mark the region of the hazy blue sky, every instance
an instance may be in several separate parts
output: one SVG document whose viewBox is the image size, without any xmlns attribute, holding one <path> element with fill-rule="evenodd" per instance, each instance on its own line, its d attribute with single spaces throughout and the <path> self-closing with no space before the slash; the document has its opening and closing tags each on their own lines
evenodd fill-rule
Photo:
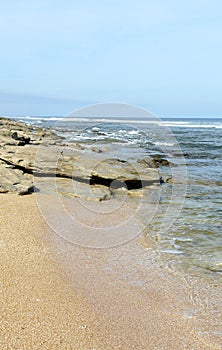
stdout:
<svg viewBox="0 0 222 350">
<path fill-rule="evenodd" d="M 188 0 L 184 1 L 172 0 L 92 0 L 40 0 L 36 1 L 24 0 L 0 0 L 0 70 L 0 115 L 26 114 L 31 115 L 65 115 L 77 107 L 96 102 L 124 102 L 145 107 L 160 116 L 222 116 L 222 2 L 218 0 Z"/>
</svg>

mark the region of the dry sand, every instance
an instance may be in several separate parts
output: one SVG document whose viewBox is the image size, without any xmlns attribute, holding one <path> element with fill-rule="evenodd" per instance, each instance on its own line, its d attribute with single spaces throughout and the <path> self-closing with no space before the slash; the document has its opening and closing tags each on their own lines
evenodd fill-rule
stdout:
<svg viewBox="0 0 222 350">
<path fill-rule="evenodd" d="M 163 279 L 163 284 L 154 271 L 150 271 L 150 287 L 144 290 L 128 283 L 116 275 L 104 270 L 102 266 L 113 251 L 90 252 L 90 261 L 86 265 L 80 256 L 89 256 L 89 250 L 84 251 L 78 248 L 67 245 L 66 249 L 76 253 L 73 257 L 74 267 L 71 263 L 65 267 L 59 263 L 64 257 L 64 249 L 59 252 L 58 246 L 61 239 L 58 238 L 54 246 L 51 241 L 52 233 L 44 221 L 37 207 L 34 195 L 21 197 L 3 194 L 0 198 L 1 203 L 0 210 L 1 223 L 0 234 L 1 253 L 0 258 L 1 279 L 0 284 L 1 305 L 0 332 L 0 350 L 11 349 L 42 349 L 104 350 L 115 349 L 130 350 L 197 349 L 201 350 L 210 349 L 222 349 L 218 342 L 207 336 L 201 336 L 199 330 L 201 319 L 185 317 L 184 312 L 185 308 L 181 296 L 177 297 L 177 289 L 173 285 L 169 288 L 165 289 L 165 283 L 171 283 Z M 119 249 L 130 251 L 130 245 Z M 69 281 L 69 272 L 72 276 Z"/>
</svg>

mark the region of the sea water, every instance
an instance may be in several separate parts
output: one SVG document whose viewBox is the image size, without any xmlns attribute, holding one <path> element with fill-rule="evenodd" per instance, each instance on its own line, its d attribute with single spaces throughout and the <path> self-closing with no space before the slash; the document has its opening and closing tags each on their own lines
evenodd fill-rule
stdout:
<svg viewBox="0 0 222 350">
<path fill-rule="evenodd" d="M 171 269 L 178 271 L 210 276 L 218 280 L 222 280 L 222 133 L 222 118 L 166 118 L 153 122 L 137 118 L 72 118 L 50 117 L 30 117 L 16 117 L 16 119 L 35 125 L 50 128 L 64 137 L 70 142 L 74 142 L 101 147 L 105 145 L 113 148 L 113 155 L 121 158 L 125 158 L 129 161 L 133 158 L 140 159 L 158 154 L 170 161 L 171 167 L 159 166 L 159 172 L 165 181 L 161 187 L 161 194 L 157 211 L 151 221 L 148 220 L 144 233 L 144 240 L 148 238 L 154 241 L 158 261 L 167 265 Z M 171 225 L 165 229 L 163 223 L 163 219 L 168 211 L 169 205 L 174 208 L 171 212 Z M 172 197 L 175 171 L 177 175 L 177 181 L 180 185 L 176 195 L 180 200 L 177 204 L 177 197 Z"/>
</svg>

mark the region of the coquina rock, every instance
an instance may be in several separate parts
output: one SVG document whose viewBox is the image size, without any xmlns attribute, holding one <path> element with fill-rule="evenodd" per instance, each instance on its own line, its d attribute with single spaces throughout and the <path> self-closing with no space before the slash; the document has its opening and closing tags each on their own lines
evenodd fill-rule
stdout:
<svg viewBox="0 0 222 350">
<path fill-rule="evenodd" d="M 95 148 L 84 147 L 74 143 L 68 143 L 61 137 L 48 130 L 27 125 L 23 123 L 0 118 L 0 168 L 1 172 L 0 181 L 0 192 L 14 192 L 20 194 L 26 194 L 35 190 L 33 183 L 33 178 L 43 178 L 58 177 L 60 180 L 60 192 L 70 196 L 96 200 L 103 200 L 111 198 L 114 190 L 124 187 L 129 191 L 129 195 L 133 195 L 133 191 L 150 185 L 159 184 L 159 175 L 154 162 L 150 158 L 140 161 L 134 160 L 128 161 L 123 159 L 113 158 L 111 152 L 95 152 Z M 75 180 L 76 190 L 67 191 L 67 179 Z"/>
</svg>

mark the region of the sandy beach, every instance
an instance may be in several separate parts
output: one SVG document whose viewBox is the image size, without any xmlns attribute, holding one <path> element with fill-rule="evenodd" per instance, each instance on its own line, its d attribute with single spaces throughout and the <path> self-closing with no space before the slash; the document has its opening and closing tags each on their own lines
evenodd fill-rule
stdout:
<svg viewBox="0 0 222 350">
<path fill-rule="evenodd" d="M 146 288 L 139 288 L 138 283 L 132 283 L 118 275 L 119 267 L 114 271 L 109 268 L 105 268 L 111 256 L 113 265 L 124 265 L 121 257 L 132 254 L 131 260 L 133 265 L 133 254 L 137 254 L 138 242 L 133 241 L 119 248 L 104 250 L 83 249 L 67 242 L 55 235 L 48 227 L 39 211 L 34 194 L 22 197 L 11 194 L 5 194 L 0 197 L 1 203 L 0 215 L 1 219 L 0 241 L 1 247 L 1 302 L 0 349 L 72 349 L 76 350 L 141 349 L 221 349 L 219 339 L 211 332 L 205 330 L 212 330 L 211 319 L 200 313 L 196 318 L 186 312 L 193 307 L 189 295 L 189 288 L 185 289 L 180 279 L 175 280 L 170 276 L 162 275 L 152 267 L 148 271 L 149 280 L 145 275 Z M 134 266 L 134 274 L 143 278 L 139 267 Z M 134 251 L 129 250 L 134 247 Z"/>
<path fill-rule="evenodd" d="M 222 83 L 222 19 L 222 1 L 145 1 L 58 1 L 23 1 L 0 1 L 1 51 L 0 60 L 1 74 L 0 97 L 0 350 L 222 350 Z"/>
</svg>

